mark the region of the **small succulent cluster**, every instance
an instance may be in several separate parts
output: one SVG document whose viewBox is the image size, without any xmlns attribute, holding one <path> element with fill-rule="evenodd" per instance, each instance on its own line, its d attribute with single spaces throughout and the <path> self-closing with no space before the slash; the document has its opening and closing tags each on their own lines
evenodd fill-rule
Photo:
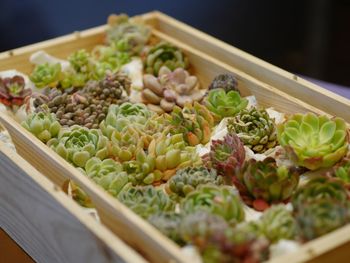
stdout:
<svg viewBox="0 0 350 263">
<path fill-rule="evenodd" d="M 343 183 L 337 179 L 325 177 L 319 177 L 312 179 L 304 186 L 300 188 L 292 198 L 292 202 L 300 236 L 303 240 L 308 241 L 323 235 L 337 228 L 346 224 L 350 221 L 350 206 L 349 195 Z"/>
<path fill-rule="evenodd" d="M 255 159 L 251 159 L 245 162 L 241 169 L 239 169 L 233 178 L 234 183 L 240 192 L 242 198 L 247 205 L 252 206 L 257 210 L 265 210 L 270 204 L 288 201 L 298 186 L 299 178 L 299 174 L 297 169 L 282 166 L 278 167 L 274 158 L 268 157 L 261 161 L 256 161 Z"/>
<path fill-rule="evenodd" d="M 151 48 L 147 54 L 145 65 L 145 71 L 149 74 L 156 76 L 158 76 L 160 70 L 162 66 L 166 66 L 169 70 L 173 71 L 178 68 L 182 68 L 187 69 L 189 65 L 188 59 L 182 51 L 178 48 L 169 43 L 165 42 L 160 42 L 155 46 Z"/>
<path fill-rule="evenodd" d="M 211 130 L 214 125 L 214 118 L 205 106 L 198 103 L 197 101 L 192 104 L 186 102 L 182 109 L 177 106 L 174 107 L 169 118 L 171 130 L 169 131 L 173 134 L 184 134 L 185 141 L 190 145 L 193 146 L 200 144 L 205 144 L 209 142 L 211 134 Z"/>
<path fill-rule="evenodd" d="M 143 78 L 144 88 L 142 92 L 142 97 L 145 103 L 153 110 L 159 113 L 167 112 L 171 112 L 175 105 L 182 107 L 187 103 L 192 103 L 195 101 L 201 101 L 205 94 L 205 90 L 200 88 L 200 84 L 196 76 L 191 76 L 184 68 L 178 68 L 171 72 L 166 66 L 162 66 L 159 71 L 158 78 L 150 74 L 146 74 Z"/>
<path fill-rule="evenodd" d="M 290 159 L 300 166 L 302 166 L 312 170 L 331 167 L 337 163 L 348 151 L 348 135 L 346 123 L 343 119 L 339 118 L 330 119 L 326 116 L 317 116 L 311 112 L 306 114 L 296 114 L 292 116 L 284 123 L 278 126 L 278 140 L 281 146 L 284 147 L 287 152 Z"/>
<path fill-rule="evenodd" d="M 231 90 L 227 92 L 224 89 L 218 88 L 210 90 L 205 100 L 205 104 L 208 109 L 216 116 L 216 119 L 220 120 L 225 117 L 232 117 L 239 113 L 242 110 L 246 108 L 248 104 L 248 100 L 245 98 L 241 98 L 239 91 Z"/>
<path fill-rule="evenodd" d="M 36 66 L 30 76 L 30 80 L 34 83 L 37 88 L 46 88 L 44 87 L 54 88 L 58 86 L 60 81 L 61 81 L 63 76 L 61 68 L 61 64 L 58 63 L 54 64 L 45 63 Z"/>
<path fill-rule="evenodd" d="M 239 92 L 238 87 L 238 83 L 236 78 L 231 74 L 218 74 L 213 80 L 209 86 L 208 90 L 219 89 L 223 89 L 226 93 L 230 91 L 235 91 Z"/>
<path fill-rule="evenodd" d="M 10 107 L 17 106 L 21 106 L 24 102 L 25 98 L 31 95 L 32 91 L 28 88 L 25 88 L 25 82 L 24 78 L 18 75 L 14 75 L 16 76 L 5 78 L 1 78 L 0 76 L 0 103 Z"/>
<path fill-rule="evenodd" d="M 244 109 L 239 112 L 235 117 L 228 119 L 228 129 L 230 133 L 234 133 L 238 135 L 242 142 L 256 153 L 263 153 L 269 149 L 274 148 L 277 144 L 277 135 L 276 126 L 274 120 L 270 118 L 267 112 L 263 109 L 258 109 L 254 107 L 248 109 Z"/>
<path fill-rule="evenodd" d="M 350 161 L 349 157 L 345 158 L 338 164 L 338 165 L 334 167 L 334 176 L 338 178 L 344 182 L 349 189 L 350 181 Z"/>
</svg>

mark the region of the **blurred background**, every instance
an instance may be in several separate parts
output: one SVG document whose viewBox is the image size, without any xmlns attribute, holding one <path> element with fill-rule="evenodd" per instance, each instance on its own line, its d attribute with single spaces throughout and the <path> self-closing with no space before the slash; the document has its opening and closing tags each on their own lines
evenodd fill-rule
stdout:
<svg viewBox="0 0 350 263">
<path fill-rule="evenodd" d="M 104 24 L 109 14 L 124 12 L 131 16 L 154 10 L 159 10 L 254 55 L 291 72 L 342 85 L 350 86 L 350 26 L 350 1 L 346 0 L 277 0 L 260 1 L 256 0 L 229 0 L 211 1 L 189 0 L 166 1 L 158 0 L 139 1 L 133 0 L 62 0 L 58 1 L 28 0 L 19 1 L 7 0 L 0 0 L 0 52 L 76 31 Z"/>
</svg>

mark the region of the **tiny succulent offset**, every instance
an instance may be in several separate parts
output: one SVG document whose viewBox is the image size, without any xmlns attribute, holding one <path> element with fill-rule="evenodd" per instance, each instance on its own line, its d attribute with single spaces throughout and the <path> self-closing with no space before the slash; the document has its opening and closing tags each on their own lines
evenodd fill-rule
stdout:
<svg viewBox="0 0 350 263">
<path fill-rule="evenodd" d="M 275 159 L 268 157 L 261 161 L 256 161 L 255 159 L 251 159 L 245 162 L 241 169 L 239 169 L 233 178 L 233 181 L 240 193 L 242 198 L 246 204 L 252 206 L 257 210 L 265 210 L 270 204 L 288 201 L 298 186 L 299 178 L 299 173 L 297 169 L 293 168 L 288 168 L 284 166 L 277 167 Z"/>
<path fill-rule="evenodd" d="M 13 106 L 21 106 L 24 102 L 25 98 L 31 95 L 32 94 L 32 90 L 28 88 L 25 88 L 25 81 L 23 77 L 17 75 L 12 77 L 6 78 L 1 78 L 0 76 L 0 103 L 4 104 L 4 105 L 12 107 Z"/>
<path fill-rule="evenodd" d="M 343 119 L 337 117 L 330 120 L 327 116 L 317 116 L 311 112 L 306 114 L 296 114 L 292 116 L 284 123 L 278 126 L 278 138 L 280 145 L 286 149 L 290 159 L 300 166 L 302 166 L 312 170 L 331 167 L 337 163 L 348 151 L 348 135 L 346 123 Z"/>
<path fill-rule="evenodd" d="M 238 113 L 235 117 L 228 119 L 228 129 L 230 133 L 235 133 L 241 139 L 245 146 L 249 147 L 251 149 L 256 153 L 262 153 L 276 146 L 278 142 L 277 141 L 277 133 L 276 126 L 274 120 L 270 118 L 267 112 L 263 109 L 258 109 L 254 107 L 248 109 L 244 109 Z"/>
</svg>

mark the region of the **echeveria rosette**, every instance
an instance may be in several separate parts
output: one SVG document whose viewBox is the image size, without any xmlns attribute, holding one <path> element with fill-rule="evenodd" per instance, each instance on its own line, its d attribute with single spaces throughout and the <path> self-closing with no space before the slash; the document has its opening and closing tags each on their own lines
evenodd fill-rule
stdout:
<svg viewBox="0 0 350 263">
<path fill-rule="evenodd" d="M 57 138 L 53 138 L 46 144 L 55 151 L 62 157 L 74 165 L 78 167 L 84 167 L 87 161 L 92 157 L 96 157 L 102 160 L 108 157 L 108 152 L 107 146 L 108 142 L 108 139 L 102 135 L 100 131 L 95 129 L 89 129 L 75 125 L 64 131 L 63 128 Z"/>
<path fill-rule="evenodd" d="M 161 42 L 157 44 L 157 45 L 150 49 L 147 55 L 145 63 L 145 69 L 147 73 L 153 75 L 158 76 L 159 71 L 162 66 L 166 66 L 168 68 L 173 71 L 177 68 L 182 68 L 187 69 L 189 65 L 188 59 L 182 51 L 169 43 L 165 42 Z"/>
<path fill-rule="evenodd" d="M 241 167 L 245 160 L 245 152 L 243 144 L 236 134 L 228 134 L 221 140 L 212 140 L 211 146 L 209 154 L 203 157 L 205 165 L 209 168 L 213 168 L 217 170 L 218 174 L 222 175 L 229 179 L 234 175 L 236 169 Z"/>
<path fill-rule="evenodd" d="M 189 145 L 194 146 L 200 144 L 205 144 L 209 142 L 211 134 L 211 130 L 214 126 L 214 119 L 209 110 L 205 106 L 198 103 L 197 101 L 192 104 L 190 103 L 186 103 L 182 110 L 178 105 L 174 107 L 172 112 L 169 116 L 170 126 L 170 132 L 173 134 L 177 134 L 182 133 L 184 136 L 184 138 Z"/>
<path fill-rule="evenodd" d="M 149 110 L 145 104 L 139 103 L 134 104 L 127 102 L 120 105 L 111 105 L 109 108 L 108 113 L 105 120 L 100 123 L 100 129 L 102 130 L 103 134 L 110 138 L 114 130 L 121 132 L 125 127 L 131 126 L 142 129 L 145 125 L 148 119 L 149 119 L 155 114 Z"/>
<path fill-rule="evenodd" d="M 213 80 L 209 86 L 209 90 L 218 89 L 222 89 L 226 92 L 232 91 L 236 91 L 239 92 L 238 87 L 237 89 L 238 84 L 237 79 L 231 74 L 218 74 Z"/>
<path fill-rule="evenodd" d="M 175 211 L 175 204 L 161 189 L 157 189 L 152 186 L 138 186 L 136 187 L 132 187 L 126 190 L 121 192 L 118 196 L 119 201 L 120 201 L 144 219 L 148 219 L 152 215 L 162 212 L 170 212 Z"/>
<path fill-rule="evenodd" d="M 232 187 L 226 186 L 202 185 L 197 189 L 189 194 L 184 198 L 180 204 L 181 213 L 188 214 L 198 211 L 206 211 L 213 214 L 220 216 L 226 220 L 230 224 L 234 225 L 244 220 L 245 214 L 239 198 Z"/>
<path fill-rule="evenodd" d="M 293 168 L 288 168 L 284 166 L 277 167 L 276 161 L 272 157 L 268 157 L 261 161 L 256 161 L 255 159 L 251 159 L 245 162 L 241 169 L 238 170 L 233 178 L 233 182 L 237 187 L 244 202 L 248 205 L 259 211 L 264 210 L 271 204 L 288 201 L 298 186 L 299 178 L 299 173 L 297 169 Z"/>
<path fill-rule="evenodd" d="M 182 215 L 177 213 L 173 211 L 169 212 L 162 212 L 152 215 L 148 218 L 148 222 L 150 223 L 162 233 L 180 245 L 183 245 L 184 243 L 180 233 L 180 225 L 182 221 Z"/>
<path fill-rule="evenodd" d="M 58 86 L 60 81 L 62 78 L 61 64 L 60 63 L 52 64 L 45 63 L 36 66 L 30 76 L 30 80 L 34 83 L 37 88 L 42 88 L 47 87 L 54 88 Z"/>
<path fill-rule="evenodd" d="M 202 166 L 197 167 L 189 167 L 178 170 L 174 176 L 167 182 L 165 188 L 168 194 L 177 198 L 184 198 L 188 194 L 196 189 L 201 185 L 213 184 L 214 185 L 220 185 L 224 183 L 222 177 L 217 175 L 216 171 L 213 169 L 208 170 L 208 169 Z"/>
<path fill-rule="evenodd" d="M 113 72 L 117 72 L 123 65 L 128 63 L 129 61 L 130 63 L 131 58 L 128 53 L 118 51 L 113 45 L 111 46 L 98 46 L 93 50 L 93 54 L 94 58 L 96 61 L 95 65 L 96 67 L 92 70 L 95 70 L 99 68 L 99 63 L 109 64 L 109 69 Z M 95 72 L 92 73 L 94 74 L 98 73 L 97 74 L 98 77 L 102 72 L 102 78 L 103 76 L 102 70 L 101 73 Z"/>
<path fill-rule="evenodd" d="M 348 152 L 348 133 L 346 124 L 344 120 L 338 117 L 330 119 L 326 116 L 317 116 L 311 112 L 306 114 L 296 114 L 292 116 L 284 123 L 278 126 L 278 139 L 281 146 L 286 149 L 290 159 L 300 166 L 302 166 L 312 170 L 331 167 L 339 161 Z"/>
<path fill-rule="evenodd" d="M 246 98 L 242 98 L 237 91 L 231 91 L 227 92 L 223 89 L 217 88 L 219 89 L 214 89 L 210 90 L 206 99 L 205 100 L 205 105 L 211 112 L 215 114 L 219 121 L 225 117 L 232 117 L 242 110 L 246 108 L 248 104 L 248 100 Z"/>
<path fill-rule="evenodd" d="M 53 113 L 45 112 L 38 112 L 40 113 L 35 113 L 31 114 L 27 117 L 25 121 L 23 121 L 21 125 L 27 130 L 33 134 L 40 140 L 45 143 L 49 141 L 51 139 L 57 137 L 61 129 L 61 125 L 60 124 Z"/>
<path fill-rule="evenodd" d="M 2 103 L 7 106 L 20 106 L 24 103 L 24 99 L 32 94 L 32 90 L 28 88 L 26 90 L 25 85 L 25 81 L 23 77 L 18 75 L 14 75 L 16 76 L 5 78 L 1 78 L 0 76 L 0 103 Z"/>
<path fill-rule="evenodd" d="M 132 186 L 128 179 L 128 173 L 124 172 L 121 164 L 112 159 L 107 159 L 101 160 L 97 157 L 93 157 L 85 163 L 85 171 L 86 175 L 103 188 L 108 192 L 114 196 L 117 196 L 121 191 L 125 191 L 128 188 Z"/>
<path fill-rule="evenodd" d="M 292 240 L 296 239 L 297 235 L 297 226 L 296 221 L 290 211 L 288 211 L 284 205 L 274 205 L 265 211 L 257 223 L 259 227 L 259 232 L 264 235 L 268 239 L 269 239 L 271 243 L 275 243 L 283 239 Z"/>
<path fill-rule="evenodd" d="M 256 153 L 262 153 L 276 146 L 278 142 L 277 139 L 277 132 L 275 123 L 274 119 L 271 119 L 265 109 L 258 109 L 254 107 L 248 109 L 244 109 L 239 112 L 235 117 L 229 118 L 227 122 L 227 126 L 230 133 L 235 133 L 240 138 L 244 145 L 248 147 Z"/>
</svg>

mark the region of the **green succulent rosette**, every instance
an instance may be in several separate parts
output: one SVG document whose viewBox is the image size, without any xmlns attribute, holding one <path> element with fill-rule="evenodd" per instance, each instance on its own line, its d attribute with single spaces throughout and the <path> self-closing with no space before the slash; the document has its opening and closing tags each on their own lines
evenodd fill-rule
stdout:
<svg viewBox="0 0 350 263">
<path fill-rule="evenodd" d="M 61 126 L 53 113 L 45 112 L 38 112 L 40 113 L 35 113 L 31 114 L 27 117 L 25 121 L 23 121 L 21 125 L 27 130 L 33 134 L 40 140 L 45 143 L 47 142 L 51 139 L 57 137 L 61 129 Z"/>
<path fill-rule="evenodd" d="M 195 190 L 201 185 L 205 185 L 209 184 L 216 185 L 220 185 L 224 183 L 222 177 L 217 175 L 216 171 L 212 169 L 210 170 L 202 166 L 197 167 L 189 167 L 178 170 L 174 176 L 170 178 L 165 187 L 167 193 L 176 198 L 183 198 L 187 195 Z"/>
<path fill-rule="evenodd" d="M 70 129 L 62 130 L 58 136 L 58 138 L 54 138 L 48 141 L 47 145 L 56 152 L 62 157 L 71 163 L 75 166 L 80 167 L 84 167 L 88 160 L 93 157 L 96 157 L 102 160 L 108 156 L 108 148 L 107 150 L 108 139 L 102 135 L 100 131 L 95 129 L 88 129 L 74 124 Z"/>
<path fill-rule="evenodd" d="M 121 164 L 117 162 L 112 159 L 107 159 L 101 160 L 97 157 L 93 157 L 85 163 L 85 171 L 86 175 L 112 195 L 116 197 L 121 191 L 124 191 L 132 186 L 128 179 L 128 173 L 124 172 Z"/>
<path fill-rule="evenodd" d="M 151 118 L 155 114 L 149 110 L 145 104 L 139 103 L 134 104 L 127 102 L 120 105 L 111 105 L 109 108 L 108 113 L 105 120 L 100 123 L 100 128 L 104 135 L 105 135 L 109 138 L 111 137 L 112 133 L 116 130 L 120 132 L 126 127 L 130 127 L 131 126 L 140 129 L 145 126 L 147 120 Z"/>
<path fill-rule="evenodd" d="M 346 158 L 344 158 L 338 165 L 334 167 L 334 176 L 338 178 L 346 184 L 349 189 L 350 185 L 350 158 L 348 157 Z"/>
<path fill-rule="evenodd" d="M 244 220 L 245 214 L 239 198 L 232 187 L 227 186 L 202 185 L 196 190 L 190 193 L 184 198 L 180 204 L 181 211 L 185 214 L 189 214 L 198 211 L 206 211 L 213 214 L 220 216 L 225 219 L 228 223 L 232 224 L 236 224 Z"/>
<path fill-rule="evenodd" d="M 275 243 L 282 239 L 293 240 L 297 237 L 297 226 L 296 221 L 293 216 L 291 212 L 286 209 L 284 205 L 273 205 L 263 213 L 261 217 L 258 222 L 259 227 L 259 232 L 265 236 L 271 243 Z"/>
<path fill-rule="evenodd" d="M 209 142 L 211 134 L 211 130 L 214 126 L 214 119 L 210 112 L 205 106 L 198 103 L 197 101 L 192 104 L 187 102 L 182 109 L 177 106 L 174 107 L 172 112 L 169 116 L 170 128 L 170 133 L 175 134 L 182 133 L 186 141 L 189 145 L 194 146 L 200 144 L 205 144 Z"/>
<path fill-rule="evenodd" d="M 248 104 L 248 100 L 240 96 L 239 92 L 231 90 L 227 92 L 223 89 L 219 88 L 210 90 L 205 101 L 205 104 L 208 109 L 215 114 L 218 120 L 220 120 L 225 117 L 232 117 L 239 113 L 242 110 L 246 108 Z"/>
<path fill-rule="evenodd" d="M 299 173 L 297 169 L 293 168 L 288 168 L 284 166 L 277 167 L 276 161 L 273 158 L 269 157 L 261 161 L 256 161 L 255 159 L 251 159 L 245 162 L 242 168 L 237 171 L 236 176 L 233 177 L 233 181 L 238 189 L 243 200 L 246 204 L 253 207 L 257 210 L 265 210 L 270 204 L 288 201 L 298 186 L 299 180 Z"/>
<path fill-rule="evenodd" d="M 84 73 L 88 74 L 91 70 L 93 65 L 93 61 L 91 56 L 89 52 L 88 52 L 84 49 L 80 49 L 73 53 L 68 57 L 68 62 L 69 60 L 70 64 L 76 72 Z"/>
<path fill-rule="evenodd" d="M 53 88 L 57 87 L 59 83 L 62 78 L 61 64 L 57 63 L 58 64 L 51 64 L 45 63 L 43 64 L 37 65 L 33 71 L 30 76 L 30 80 L 34 83 L 37 88 L 41 88 L 48 87 Z"/>
<path fill-rule="evenodd" d="M 338 117 L 331 119 L 326 116 L 317 116 L 311 112 L 306 114 L 296 114 L 292 116 L 284 123 L 278 126 L 278 140 L 280 144 L 287 152 L 290 159 L 294 161 L 297 165 L 305 167 L 311 170 L 315 170 L 321 168 L 326 168 L 331 167 L 341 159 L 348 152 L 348 133 L 345 121 Z"/>
<path fill-rule="evenodd" d="M 162 233 L 166 236 L 173 240 L 175 242 L 181 245 L 185 244 L 184 243 L 181 236 L 180 231 L 180 226 L 182 219 L 182 215 L 174 212 L 173 211 L 171 212 L 162 212 L 152 215 L 148 218 L 148 222 L 150 223 Z"/>
<path fill-rule="evenodd" d="M 146 73 L 158 76 L 159 71 L 162 66 L 165 66 L 173 72 L 176 68 L 182 68 L 187 69 L 189 65 L 188 59 L 180 49 L 166 42 L 161 42 L 150 49 L 147 55 L 145 63 L 145 67 Z"/>
<path fill-rule="evenodd" d="M 119 201 L 120 201 L 144 219 L 148 219 L 152 215 L 162 212 L 171 212 L 175 210 L 175 204 L 161 189 L 157 189 L 152 186 L 139 186 L 137 187 L 132 187 L 126 190 L 121 192 L 118 196 Z"/>
<path fill-rule="evenodd" d="M 266 110 L 253 107 L 249 109 L 244 109 L 239 112 L 235 117 L 228 119 L 227 127 L 229 132 L 237 134 L 237 135 L 245 145 L 251 149 L 256 153 L 262 153 L 276 146 L 278 142 L 277 139 L 277 131 L 276 126 L 274 120 L 270 118 Z"/>
</svg>

